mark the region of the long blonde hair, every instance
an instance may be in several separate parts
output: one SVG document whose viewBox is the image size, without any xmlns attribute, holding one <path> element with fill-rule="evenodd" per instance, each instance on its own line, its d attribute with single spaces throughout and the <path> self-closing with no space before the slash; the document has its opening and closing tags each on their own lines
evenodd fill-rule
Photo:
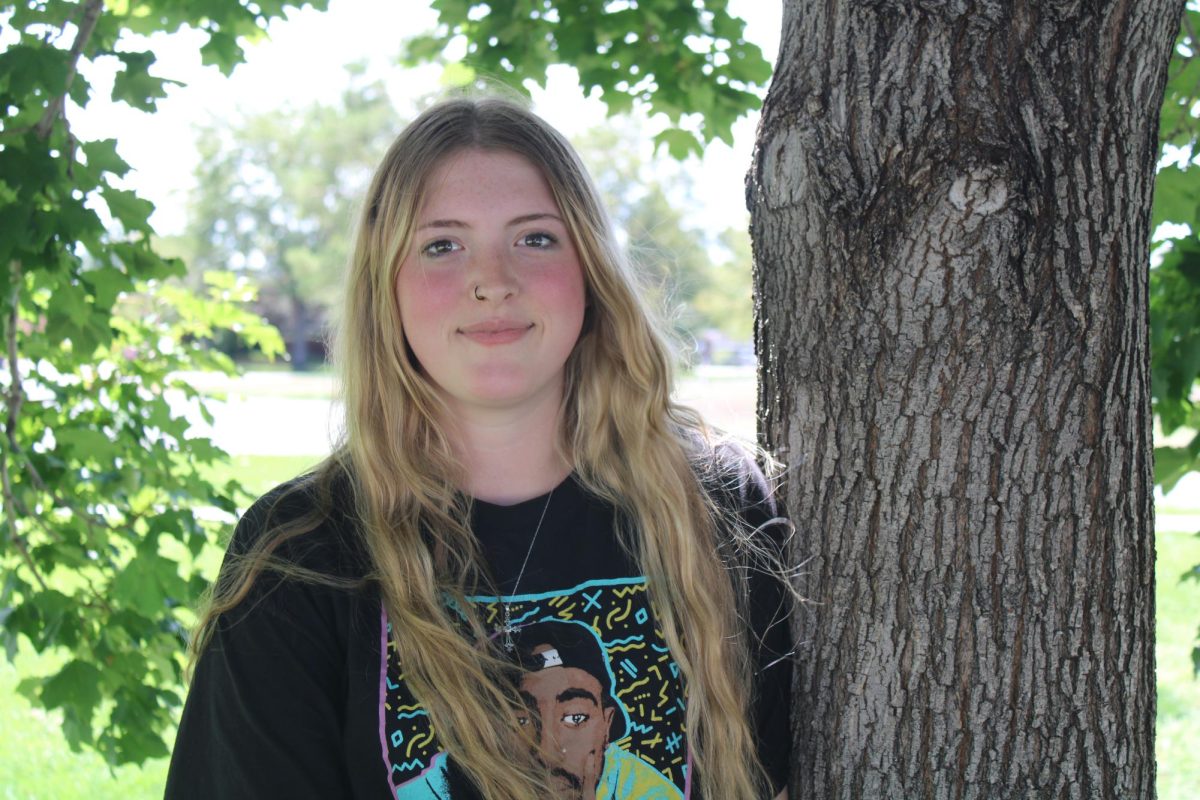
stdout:
<svg viewBox="0 0 1200 800">
<path fill-rule="evenodd" d="M 310 530 L 329 512 L 334 481 L 349 478 L 356 528 L 373 567 L 367 580 L 377 584 L 390 620 L 403 620 L 396 642 L 408 685 L 430 716 L 440 741 L 488 799 L 531 798 L 551 796 L 546 772 L 515 720 L 522 706 L 509 663 L 497 654 L 477 616 L 468 612 L 465 632 L 460 622 L 466 594 L 488 578 L 469 523 L 470 501 L 456 490 L 462 471 L 439 420 L 441 401 L 406 345 L 395 289 L 398 269 L 409 246 L 428 177 L 448 156 L 471 149 L 517 153 L 542 170 L 576 247 L 584 274 L 588 302 L 582 334 L 567 362 L 559 446 L 584 488 L 614 504 L 622 523 L 616 533 L 643 571 L 663 635 L 682 672 L 686 695 L 686 725 L 694 768 L 704 797 L 752 800 L 769 791 L 747 718 L 751 697 L 746 597 L 722 559 L 732 537 L 744 546 L 750 538 L 725 519 L 702 482 L 721 470 L 700 418 L 672 401 L 672 363 L 664 340 L 643 304 L 593 184 L 572 147 L 547 123 L 514 102 L 492 98 L 445 100 L 422 113 L 396 138 L 373 178 L 361 216 L 335 343 L 346 412 L 345 441 L 306 482 L 319 488 L 316 511 L 273 531 L 221 578 L 194 642 L 193 656 L 204 647 L 220 614 L 239 603 L 260 571 L 270 566 L 310 579 L 321 579 L 271 561 L 281 542 Z"/>
</svg>

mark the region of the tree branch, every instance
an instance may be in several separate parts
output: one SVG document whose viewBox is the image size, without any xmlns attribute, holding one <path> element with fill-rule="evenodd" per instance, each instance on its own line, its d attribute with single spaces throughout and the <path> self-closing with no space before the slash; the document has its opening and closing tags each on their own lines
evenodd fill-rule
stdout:
<svg viewBox="0 0 1200 800">
<path fill-rule="evenodd" d="M 41 572 L 33 560 L 25 538 L 18 530 L 17 511 L 38 523 L 49 538 L 61 542 L 61 536 L 36 515 L 31 514 L 15 493 L 9 468 L 9 453 L 22 462 L 23 470 L 36 489 L 49 494 L 56 507 L 65 507 L 84 520 L 90 532 L 94 532 L 96 526 L 100 521 L 87 512 L 77 508 L 48 487 L 28 455 L 20 448 L 17 436 L 19 413 L 24 401 L 23 380 L 20 371 L 16 332 L 19 320 L 19 300 L 23 274 L 20 262 L 14 260 L 10 265 L 12 285 L 5 322 L 6 343 L 5 356 L 9 369 L 9 386 L 4 393 L 7 409 L 5 437 L 8 447 L 0 447 L 0 485 L 10 539 L 41 589 L 47 592 L 48 586 Z M 113 609 L 103 594 L 97 591 L 90 579 L 84 576 L 89 589 L 101 606 L 112 614 Z"/>
<path fill-rule="evenodd" d="M 6 519 L 9 530 L 9 538 L 17 550 L 39 586 L 44 592 L 49 588 L 32 558 L 24 538 L 18 531 L 16 515 L 16 499 L 13 492 L 8 467 L 7 455 L 4 450 L 0 448 L 0 483 L 2 483 Z"/>
<path fill-rule="evenodd" d="M 4 394 L 7 408 L 6 437 L 11 454 L 22 462 L 20 466 L 37 490 L 50 494 L 55 506 L 66 508 L 84 520 L 90 530 L 95 526 L 105 527 L 107 523 L 96 519 L 87 511 L 76 508 L 70 501 L 60 497 L 48 487 L 33 462 L 20 446 L 17 437 L 18 418 L 25 398 L 20 368 L 16 334 L 19 320 L 19 297 L 23 277 L 21 263 L 13 260 L 10 265 L 12 288 L 9 299 L 6 324 L 6 358 L 9 369 L 9 387 Z M 12 509 L 11 491 L 5 491 L 6 507 Z M 4 479 L 9 481 L 6 461 Z M 12 535 L 16 536 L 16 530 L 14 526 Z"/>
<path fill-rule="evenodd" d="M 23 380 L 20 370 L 16 333 L 19 320 L 19 297 L 23 274 L 20 262 L 14 260 L 10 265 L 12 285 L 6 319 L 6 359 L 9 369 L 9 387 L 4 393 L 7 409 L 5 436 L 8 446 L 7 450 L 0 448 L 0 469 L 3 473 L 3 494 L 11 537 L 32 569 L 33 565 L 23 539 L 17 531 L 15 515 L 17 508 L 24 508 L 13 492 L 8 457 L 10 452 L 18 467 L 36 490 L 48 494 L 53 507 L 68 510 L 84 523 L 93 538 L 97 531 L 112 528 L 108 521 L 84 508 L 78 507 L 68 499 L 48 486 L 33 461 L 20 445 L 17 436 L 18 419 L 24 401 Z M 43 529 L 52 540 L 63 541 L 50 526 L 43 524 Z M 131 531 L 137 517 L 125 521 Z M 32 517 L 26 508 L 22 513 Z"/>
<path fill-rule="evenodd" d="M 95 28 L 104 5 L 104 0 L 88 0 L 84 10 L 83 19 L 79 26 L 69 54 L 68 70 L 62 92 L 50 101 L 43 115 L 35 127 L 36 134 L 41 139 L 47 139 L 55 121 L 62 112 L 66 96 L 77 72 L 78 61 Z"/>
<path fill-rule="evenodd" d="M 10 531 L 9 538 L 17 550 L 39 586 L 44 592 L 49 588 L 32 558 L 23 536 L 18 532 L 15 506 L 16 504 L 11 484 L 6 453 L 0 448 L 0 482 L 2 482 L 6 521 Z"/>
<path fill-rule="evenodd" d="M 23 391 L 18 360 L 16 333 L 22 272 L 20 262 L 12 261 L 10 267 L 12 284 L 6 318 L 6 358 L 9 366 L 10 384 L 5 394 L 7 410 L 6 431 L 8 442 L 15 445 L 17 420 L 23 400 Z M 8 450 L 0 447 L 0 483 L 3 493 L 6 519 L 9 530 L 9 537 L 29 568 L 34 578 L 44 592 L 48 588 L 27 547 L 25 540 L 19 532 L 16 515 L 17 502 L 9 472 Z"/>
<path fill-rule="evenodd" d="M 5 393 L 7 409 L 7 430 L 10 441 L 15 437 L 15 426 L 24 397 L 19 365 L 16 334 L 18 321 L 19 295 L 23 276 L 21 262 L 12 260 L 10 267 L 11 290 L 8 304 L 6 326 L 6 357 L 8 361 L 10 377 L 10 385 Z"/>
<path fill-rule="evenodd" d="M 47 537 L 61 544 L 62 536 L 41 518 L 31 513 L 13 492 L 7 462 L 7 456 L 4 450 L 0 448 L 0 483 L 2 481 L 7 521 L 11 531 L 10 538 L 43 591 L 48 591 L 48 586 L 31 557 L 25 537 L 16 532 L 16 512 L 37 523 Z M 83 580 L 94 599 L 86 604 L 90 606 L 98 606 L 110 614 L 116 612 L 104 594 L 97 589 L 89 576 L 81 570 L 74 573 Z"/>
</svg>

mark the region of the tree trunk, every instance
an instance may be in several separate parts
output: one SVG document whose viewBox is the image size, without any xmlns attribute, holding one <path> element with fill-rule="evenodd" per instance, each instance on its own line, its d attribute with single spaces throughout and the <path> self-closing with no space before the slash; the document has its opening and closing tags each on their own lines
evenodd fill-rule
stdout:
<svg viewBox="0 0 1200 800">
<path fill-rule="evenodd" d="M 800 531 L 798 590 L 810 601 L 797 616 L 794 798 L 1153 798 L 1154 640 L 1152 461 L 1147 310 L 1148 231 L 1162 89 L 1183 0 L 907 0 L 788 0 L 778 67 L 764 109 L 749 190 L 755 248 L 761 440 L 789 466 L 786 500 Z"/>
<path fill-rule="evenodd" d="M 311 314 L 308 306 L 297 290 L 293 288 L 289 293 L 289 302 L 291 314 L 287 324 L 287 344 L 291 362 L 291 366 L 294 371 L 303 371 L 308 369 L 310 365 L 310 342 L 312 337 Z M 290 281 L 293 287 L 295 282 Z"/>
</svg>

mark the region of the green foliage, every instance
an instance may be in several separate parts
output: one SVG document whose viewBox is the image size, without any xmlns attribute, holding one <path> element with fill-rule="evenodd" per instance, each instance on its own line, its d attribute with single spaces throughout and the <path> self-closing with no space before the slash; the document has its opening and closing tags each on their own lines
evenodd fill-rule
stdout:
<svg viewBox="0 0 1200 800">
<path fill-rule="evenodd" d="M 699 339 L 707 329 L 717 329 L 735 340 L 751 340 L 750 304 L 751 280 L 748 232 L 730 228 L 716 237 L 688 222 L 686 198 L 693 194 L 688 174 L 677 165 L 650 158 L 642 125 L 628 119 L 588 131 L 574 142 L 593 177 L 618 228 L 624 233 L 627 254 L 656 298 L 654 305 L 667 308 L 676 333 L 684 340 Z"/>
<path fill-rule="evenodd" d="M 665 114 L 673 126 L 655 137 L 676 158 L 702 152 L 704 145 L 716 138 L 732 144 L 732 125 L 738 118 L 760 106 L 755 90 L 767 82 L 772 70 L 757 46 L 744 39 L 744 22 L 728 13 L 726 0 L 492 0 L 486 3 L 467 0 L 432 0 L 440 22 L 438 30 L 410 41 L 405 55 L 410 64 L 441 58 L 452 43 L 466 41 L 466 52 L 462 62 L 475 77 L 500 81 L 525 92 L 527 81 L 544 87 L 550 64 L 572 64 L 586 93 L 598 92 L 612 114 L 629 111 L 637 100 L 646 103 L 653 112 Z"/>
<path fill-rule="evenodd" d="M 1171 242 L 1160 263 L 1151 272 L 1151 293 L 1152 396 L 1164 433 L 1169 434 L 1182 427 L 1200 431 L 1200 411 L 1191 399 L 1191 393 L 1200 372 L 1200 327 L 1196 324 L 1200 315 L 1200 242 L 1193 234 Z M 1196 458 L 1200 442 L 1195 438 L 1186 448 L 1159 448 L 1156 454 L 1156 481 L 1168 492 L 1182 475 L 1197 468 Z"/>
<path fill-rule="evenodd" d="M 1150 276 L 1152 395 L 1155 412 L 1166 435 L 1185 427 L 1200 432 L 1200 411 L 1193 402 L 1192 393 L 1200 374 L 1200 186 L 1200 165 L 1195 160 L 1197 102 L 1200 98 L 1200 60 L 1195 55 L 1200 43 L 1194 35 L 1200 24 L 1200 7 L 1188 4 L 1171 61 L 1159 129 L 1168 166 L 1160 168 L 1154 187 L 1153 226 L 1172 223 L 1169 228 L 1159 228 L 1175 235 L 1159 243 Z M 1154 454 L 1156 481 L 1168 492 L 1182 476 L 1200 468 L 1200 436 L 1181 447 L 1159 447 Z"/>
<path fill-rule="evenodd" d="M 1154 408 L 1166 435 L 1181 427 L 1200 429 L 1200 418 L 1190 396 L 1200 372 L 1200 286 L 1200 167 L 1193 158 L 1198 130 L 1196 122 L 1197 102 L 1200 97 L 1200 65 L 1195 50 L 1200 44 L 1193 32 L 1200 23 L 1200 9 L 1191 3 L 1185 12 L 1170 68 L 1159 130 L 1165 157 L 1172 162 L 1158 171 L 1151 223 L 1157 228 L 1164 223 L 1172 223 L 1175 237 L 1166 239 L 1157 249 L 1158 264 L 1151 270 L 1150 284 L 1152 371 Z M 1185 448 L 1158 449 L 1156 480 L 1168 490 L 1181 475 L 1200 466 L 1195 460 L 1200 441 Z"/>
<path fill-rule="evenodd" d="M 750 342 L 753 337 L 753 309 L 750 300 L 752 293 L 752 277 L 751 273 L 752 255 L 748 224 L 743 227 L 727 229 L 719 238 L 727 257 L 717 262 L 710 271 L 708 280 L 693 299 L 693 305 L 708 327 L 719 329 L 736 342 Z"/>
<path fill-rule="evenodd" d="M 230 329 L 270 354 L 282 350 L 277 332 L 244 309 L 253 292 L 234 276 L 213 274 L 193 293 L 176 284 L 184 264 L 156 253 L 150 219 L 153 206 L 116 182 L 129 168 L 114 141 L 79 141 L 71 130 L 68 110 L 86 106 L 92 91 L 87 74 L 99 61 L 117 65 L 112 98 L 150 112 L 172 82 L 152 74 L 153 54 L 124 46 L 137 34 L 171 32 L 187 24 L 209 33 L 205 57 L 228 73 L 242 57 L 242 42 L 261 36 L 267 20 L 284 12 L 285 2 L 137 0 L 37 0 L 0 4 L 7 45 L 0 61 L 0 305 L 0 399 L 3 403 L 0 454 L 4 534 L 0 544 L 0 636 L 10 660 L 23 641 L 39 653 L 59 655 L 60 668 L 24 677 L 19 689 L 33 702 L 62 712 L 64 734 L 73 748 L 94 747 L 112 764 L 143 761 L 166 752 L 163 737 L 181 700 L 182 647 L 191 618 L 187 609 L 207 583 L 195 559 L 242 498 L 235 482 L 217 486 L 204 470 L 225 455 L 206 439 L 190 435 L 184 407 L 206 417 L 201 395 L 176 376 L 184 369 L 234 369 L 229 360 L 206 345 L 211 338 Z"/>
<path fill-rule="evenodd" d="M 1200 408 L 1194 399 L 1200 374 L 1200 155 L 1197 151 L 1198 119 L 1200 112 L 1200 46 L 1200 4 L 1188 2 L 1171 63 L 1159 128 L 1165 158 L 1173 162 L 1160 170 L 1156 179 L 1152 224 L 1174 223 L 1168 230 L 1174 235 L 1158 246 L 1155 257 L 1160 260 L 1150 271 L 1150 294 L 1152 396 L 1155 412 L 1166 435 L 1181 429 L 1200 431 Z M 1155 451 L 1155 480 L 1167 492 L 1186 474 L 1200 469 L 1200 433 L 1194 433 L 1187 445 L 1158 447 Z M 1194 670 L 1200 676 L 1200 644 L 1193 651 Z M 1185 577 L 1200 574 L 1200 567 L 1192 569 Z"/>
<path fill-rule="evenodd" d="M 372 171 L 401 125 L 381 82 L 363 83 L 358 68 L 351 68 L 354 79 L 337 104 L 260 111 L 232 124 L 216 120 L 200 132 L 197 188 L 190 201 L 189 227 L 181 247 L 192 256 L 188 259 L 194 271 L 228 268 L 253 278 L 260 285 L 263 307 L 287 332 L 293 365 L 304 368 L 306 343 L 319 336 L 322 321 L 336 297 L 336 288 L 350 251 L 353 211 L 364 195 Z"/>
</svg>

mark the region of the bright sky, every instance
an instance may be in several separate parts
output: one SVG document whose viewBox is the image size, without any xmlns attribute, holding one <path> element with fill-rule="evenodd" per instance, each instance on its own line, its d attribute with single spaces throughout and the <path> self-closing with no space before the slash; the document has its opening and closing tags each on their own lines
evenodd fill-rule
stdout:
<svg viewBox="0 0 1200 800">
<path fill-rule="evenodd" d="M 153 222 L 160 233 L 177 233 L 184 225 L 184 204 L 195 164 L 192 127 L 206 120 L 283 106 L 336 101 L 345 85 L 344 64 L 365 59 L 386 82 L 394 103 L 404 112 L 415 99 L 437 89 L 441 68 L 401 69 L 394 62 L 401 40 L 434 27 L 436 16 L 425 0 L 330 0 L 328 12 L 305 9 L 271 26 L 269 39 L 248 49 L 247 60 L 227 79 L 217 69 L 200 65 L 202 35 L 188 31 L 155 40 L 151 46 L 159 57 L 151 73 L 187 83 L 185 87 L 173 87 L 155 114 L 145 114 L 107 102 L 110 90 L 103 76 L 92 74 L 93 98 L 84 114 L 77 109 L 71 115 L 74 132 L 83 139 L 118 138 L 119 151 L 135 170 L 126 182 L 158 206 Z M 750 163 L 757 114 L 737 124 L 733 149 L 719 142 L 710 145 L 702 162 L 693 158 L 685 167 L 692 176 L 698 209 L 694 224 L 708 230 L 721 230 L 745 215 L 743 177 Z M 569 136 L 604 122 L 604 105 L 584 98 L 571 69 L 559 68 L 551 74 L 547 91 L 535 94 L 535 110 Z M 747 20 L 747 34 L 772 62 L 777 51 L 782 3 L 759 0 L 729 0 L 730 12 Z"/>
</svg>

